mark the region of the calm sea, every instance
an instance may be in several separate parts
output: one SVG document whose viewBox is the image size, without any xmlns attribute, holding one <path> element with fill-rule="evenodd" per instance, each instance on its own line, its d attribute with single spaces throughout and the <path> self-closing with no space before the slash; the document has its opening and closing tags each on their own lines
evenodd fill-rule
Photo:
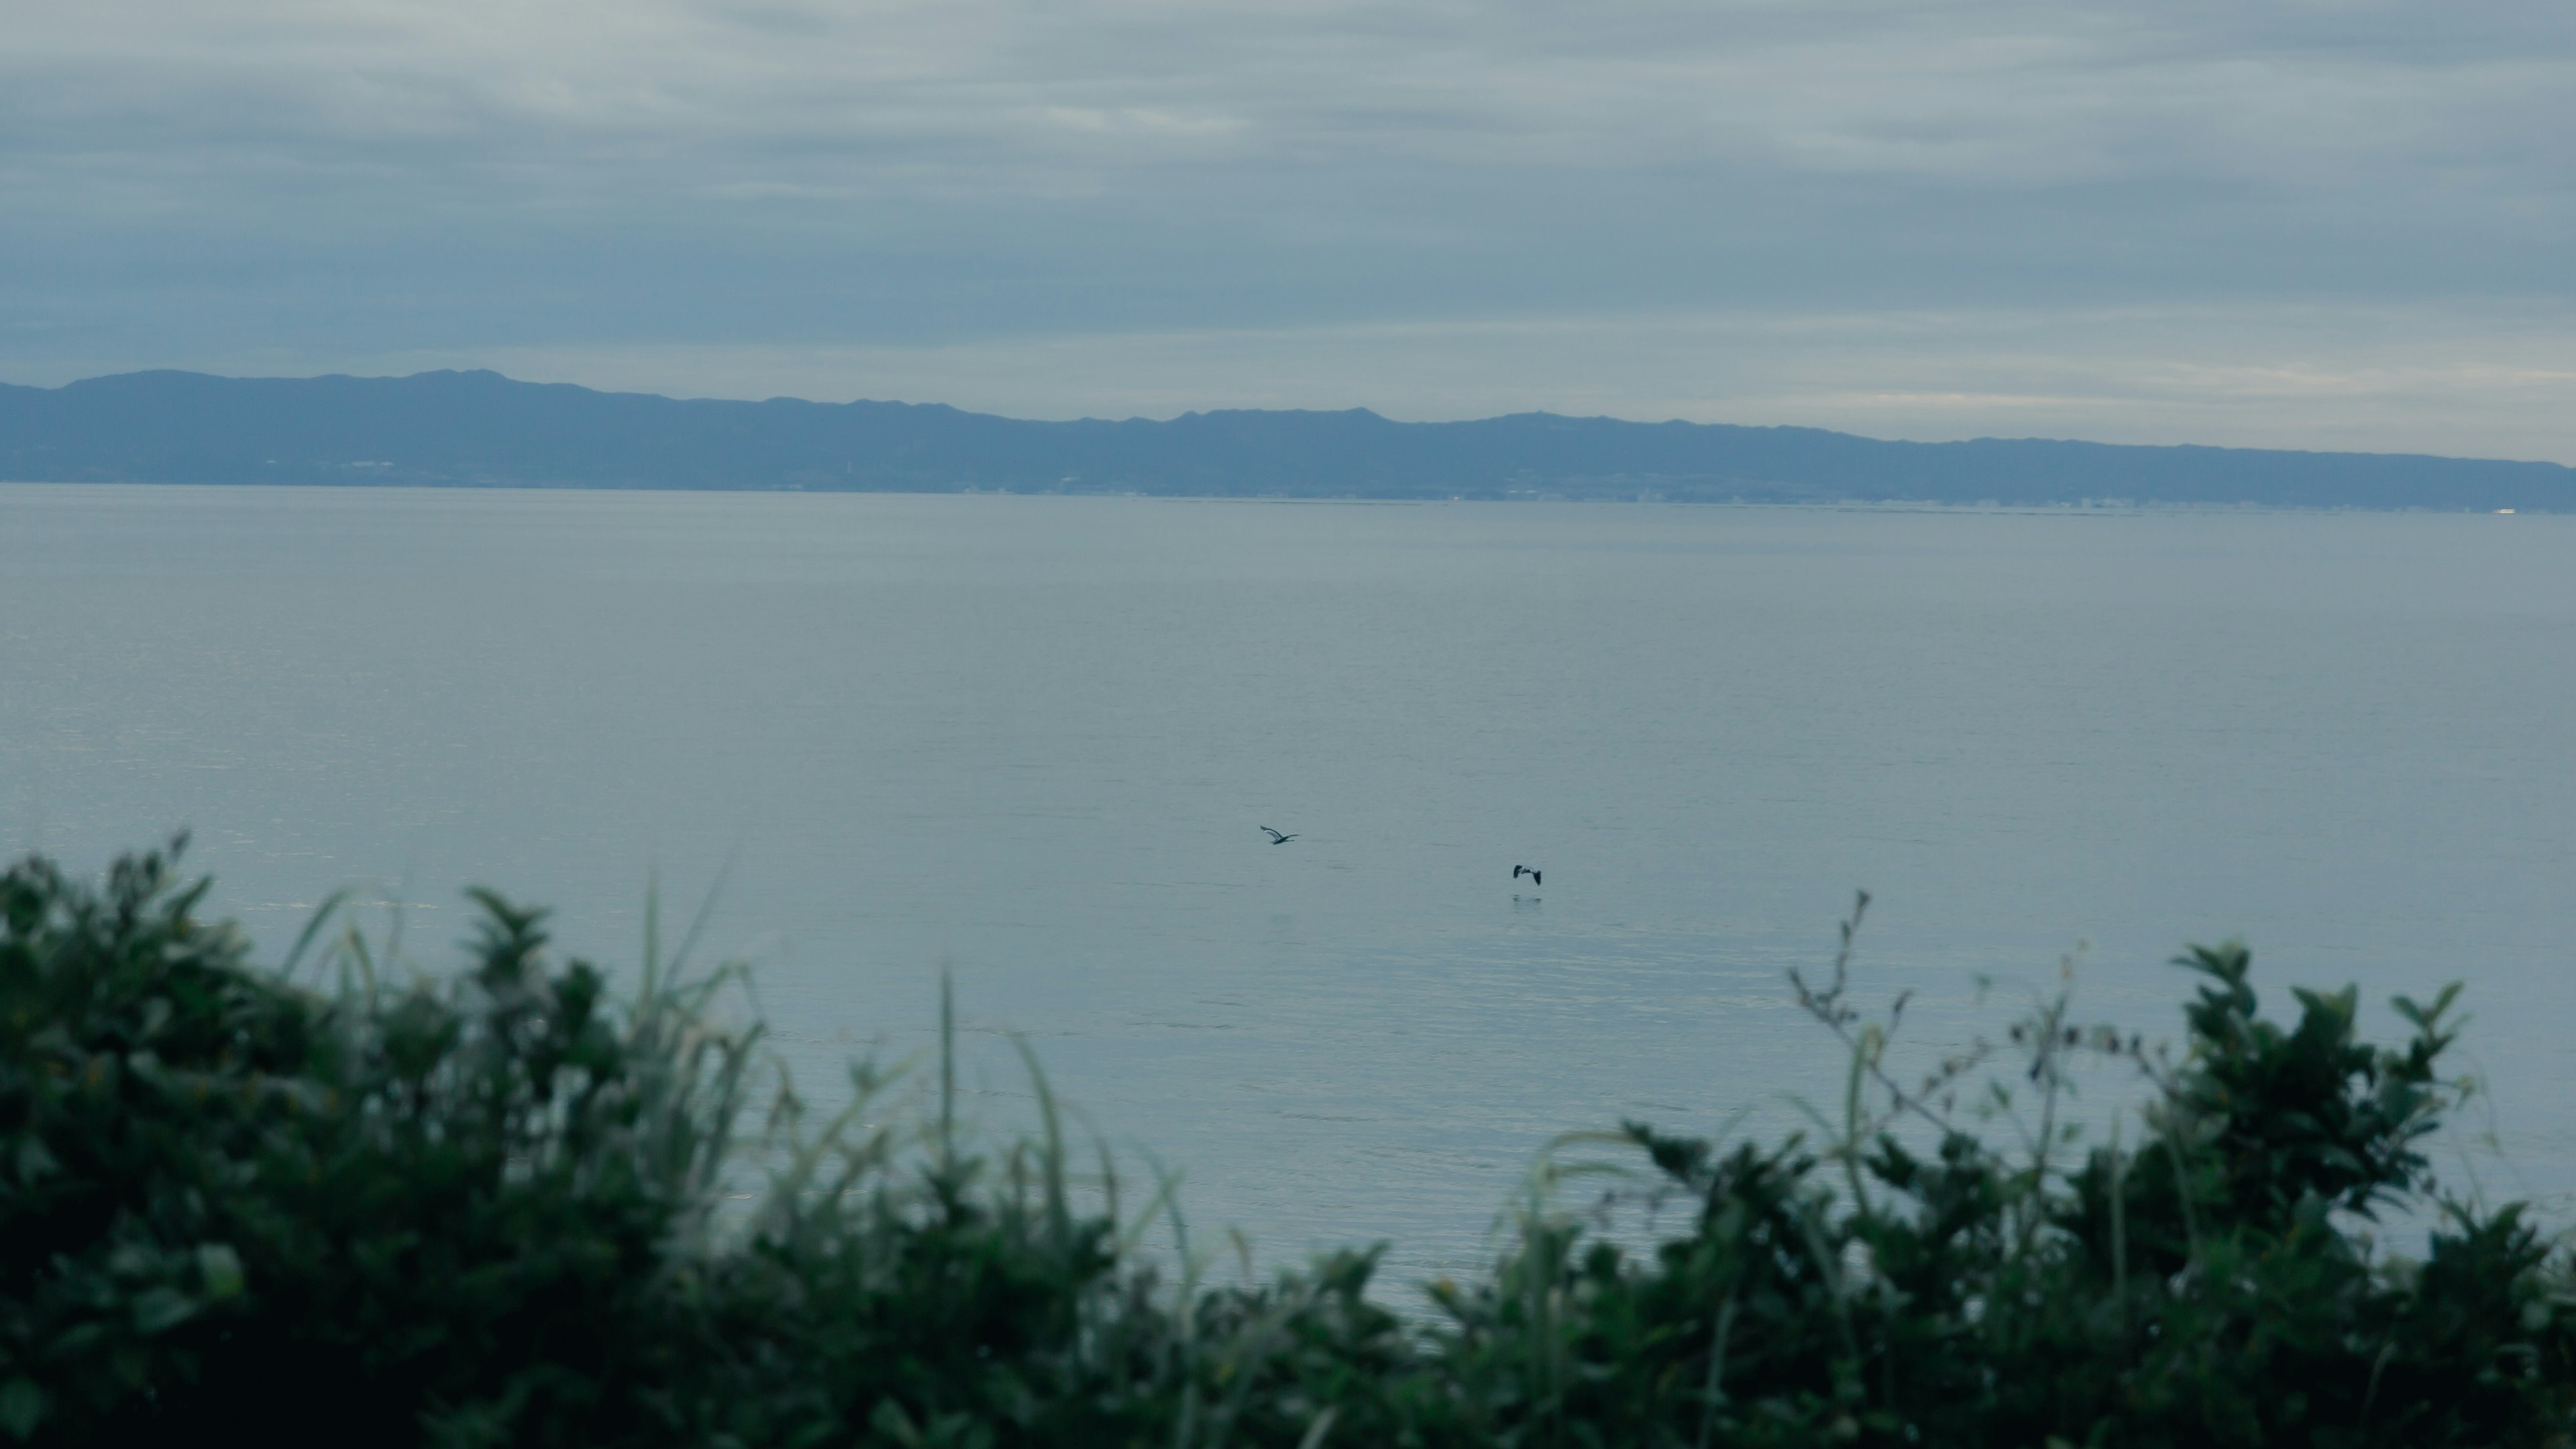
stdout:
<svg viewBox="0 0 2576 1449">
<path fill-rule="evenodd" d="M 335 885 L 377 882 L 425 966 L 451 959 L 471 882 L 553 905 L 566 949 L 631 962 L 653 874 L 683 917 L 716 886 L 710 945 L 757 960 L 759 1005 L 821 1096 L 849 1053 L 915 1054 L 934 1038 L 938 971 L 953 968 L 981 1116 L 1022 1122 L 1029 1094 L 1003 1033 L 1021 1033 L 1110 1142 L 1182 1169 L 1199 1230 L 1239 1225 L 1265 1257 L 1386 1236 L 1407 1272 L 1466 1260 L 1549 1136 L 1631 1117 L 1707 1131 L 1748 1106 L 1763 1132 L 1794 1124 L 1793 1096 L 1838 1101 L 1842 1057 L 1789 1004 L 1783 970 L 1826 960 L 1854 887 L 1875 893 L 1860 964 L 1872 1000 L 1913 989 L 1909 1029 L 1926 1052 L 2001 1022 L 2076 954 L 2083 1011 L 2170 1036 L 2186 980 L 2163 962 L 2185 943 L 2243 935 L 2270 985 L 2361 983 L 2374 1030 L 2394 1031 L 2385 996 L 2464 978 L 2474 1016 L 2461 1066 L 2488 1079 L 2493 1150 L 2462 1159 L 2491 1196 L 2576 1189 L 2576 518 L 1830 510 L 1611 505 L 1336 505 L 1096 499 L 14 486 L 0 487 L 0 843 L 88 866 L 186 824 L 220 905 L 277 947 Z"/>
</svg>

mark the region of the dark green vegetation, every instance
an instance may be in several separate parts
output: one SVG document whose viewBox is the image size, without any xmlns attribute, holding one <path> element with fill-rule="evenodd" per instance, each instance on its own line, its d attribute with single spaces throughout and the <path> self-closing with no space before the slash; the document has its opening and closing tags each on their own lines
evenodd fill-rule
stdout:
<svg viewBox="0 0 2576 1449">
<path fill-rule="evenodd" d="M 955 492 L 961 490 L 1221 496 L 1412 498 L 1564 497 L 1781 502 L 1876 500 L 2030 504 L 2091 500 L 2288 507 L 2553 510 L 2576 507 L 2576 470 L 2549 463 L 1994 439 L 1938 444 L 1881 441 L 1812 429 L 1634 422 L 1533 413 L 1462 423 L 1397 423 L 1369 412 L 1211 412 L 1169 420 L 1034 422 L 889 402 L 693 401 L 516 382 L 489 372 L 427 373 L 405 378 L 230 379 L 157 371 L 101 378 L 52 389 L 0 386 L 0 479 L 190 483 L 393 484 Z"/>
<path fill-rule="evenodd" d="M 2193 952 L 2187 1050 L 2171 1057 L 2068 1022 L 2064 997 L 1913 1086 L 1888 1074 L 1885 1023 L 1850 1008 L 1846 956 L 1799 999 L 1853 1050 L 1845 1117 L 1814 1145 L 1711 1144 L 1636 1126 L 1589 1142 L 1630 1154 L 1606 1207 L 1659 1205 L 1660 1240 L 1626 1250 L 1550 1204 L 1575 1188 L 1573 1165 L 1545 1172 L 1489 1275 L 1434 1285 L 1426 1318 L 1397 1317 L 1367 1295 L 1373 1255 L 1349 1252 L 1255 1286 L 1159 1276 L 1136 1239 L 1170 1202 L 1128 1202 L 1064 1142 L 1042 1089 L 1042 1132 L 1023 1145 L 971 1150 L 933 1093 L 910 1131 L 865 1071 L 853 1110 L 818 1123 L 785 1094 L 760 1100 L 758 1040 L 707 1015 L 721 976 L 689 983 L 651 945 L 632 1000 L 544 952 L 539 917 L 488 895 L 465 969 L 445 981 L 386 983 L 359 936 L 309 935 L 327 991 L 250 963 L 235 929 L 198 918 L 166 855 L 128 859 L 96 890 L 29 860 L 0 879 L 0 1425 L 41 1444 L 159 1443 L 229 1429 L 270 1443 L 612 1445 L 2501 1445 L 2566 1443 L 2576 1381 L 2566 1269 L 2518 1211 L 2447 1207 L 2420 1260 L 2393 1255 L 2361 1235 L 2374 1209 L 2439 1204 L 2420 1146 L 2454 1091 L 2437 1076 L 2450 997 L 2400 1008 L 2416 1035 L 2392 1050 L 2355 1039 L 2353 994 L 2300 994 L 2295 1022 L 2262 1019 L 2241 949 Z M 2080 1058 L 2148 1071 L 2157 1087 L 2134 1148 L 2075 1148 L 2055 1123 L 2067 1071 Z M 1948 1103 L 1997 1068 L 2039 1125 L 2009 1152 L 1955 1125 Z"/>
</svg>

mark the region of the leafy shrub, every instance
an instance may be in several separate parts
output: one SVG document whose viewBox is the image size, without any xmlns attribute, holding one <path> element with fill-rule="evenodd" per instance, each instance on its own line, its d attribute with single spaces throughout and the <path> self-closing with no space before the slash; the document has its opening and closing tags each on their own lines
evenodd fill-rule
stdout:
<svg viewBox="0 0 2576 1449">
<path fill-rule="evenodd" d="M 1372 1296 L 1375 1252 L 1347 1252 L 1242 1288 L 1168 1281 L 1137 1241 L 1169 1197 L 1121 1208 L 1114 1171 L 1080 1182 L 1048 1098 L 1038 1139 L 970 1151 L 940 1113 L 905 1126 L 861 1068 L 857 1106 L 823 1125 L 763 1078 L 757 1031 L 722 1028 L 708 1013 L 724 974 L 688 981 L 650 946 L 632 1000 L 613 999 L 597 969 L 547 957 L 541 916 L 487 893 L 464 971 L 388 986 L 359 936 L 323 944 L 324 990 L 252 964 L 241 933 L 195 915 L 203 893 L 157 852 L 123 860 L 93 889 L 32 858 L 0 876 L 0 1430 L 36 1443 L 138 1443 L 221 1423 L 287 1442 L 468 1444 L 1319 1445 L 2534 1445 L 2567 1443 L 2576 1394 L 2569 1274 L 2519 1206 L 2486 1212 L 2442 1199 L 2419 1147 L 2453 1094 L 2437 1075 L 2455 992 L 2400 1008 L 2416 1035 L 2393 1050 L 2357 1039 L 2354 994 L 2299 993 L 2294 1025 L 2262 1020 L 2242 948 L 2201 949 L 2179 1057 L 2069 1022 L 2065 996 L 1911 1087 L 1886 1067 L 1903 1002 L 1882 1022 L 1848 1006 L 1851 922 L 1830 982 L 1792 989 L 1853 1054 L 1843 1122 L 1772 1147 L 1674 1137 L 1640 1124 L 1568 1142 L 1629 1152 L 1624 1165 L 1548 1158 L 1506 1251 L 1476 1282 L 1431 1284 L 1429 1316 L 1403 1317 Z M 2075 1152 L 2056 1113 L 2072 1061 L 2125 1063 L 2153 1084 L 2140 1146 Z M 1954 1111 L 1957 1094 L 2006 1057 L 2040 1116 L 2020 1151 L 1999 1151 Z M 1637 1252 L 1556 1204 L 1583 1169 L 1624 1172 L 1600 1209 L 1680 1205 L 1680 1226 Z M 2421 1262 L 2381 1253 L 2362 1230 L 2388 1206 L 2442 1214 Z M 722 1209 L 763 1174 L 767 1189 L 738 1213 Z"/>
<path fill-rule="evenodd" d="M 0 878 L 0 1123 L 12 1172 L 0 1200 L 0 1351 L 8 1361 L 0 1417 L 73 1443 L 161 1434 L 208 1413 L 264 1420 L 290 1409 L 336 1439 L 468 1441 L 524 1425 L 545 1442 L 625 1437 L 643 1426 L 629 1385 L 663 1374 L 681 1346 L 660 1330 L 667 1301 L 706 1231 L 750 1043 L 704 1029 L 688 992 L 650 991 L 632 1012 L 613 1009 L 593 968 L 543 969 L 537 916 L 487 895 L 474 968 L 449 985 L 316 994 L 248 966 L 240 932 L 194 918 L 203 885 L 173 891 L 167 855 L 122 860 L 95 896 L 34 860 Z"/>
</svg>

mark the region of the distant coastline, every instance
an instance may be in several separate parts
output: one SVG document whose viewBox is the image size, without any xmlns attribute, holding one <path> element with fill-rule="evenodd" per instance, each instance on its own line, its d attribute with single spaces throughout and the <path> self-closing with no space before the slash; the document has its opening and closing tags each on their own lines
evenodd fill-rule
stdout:
<svg viewBox="0 0 2576 1449">
<path fill-rule="evenodd" d="M 1953 506 L 2108 505 L 2533 512 L 2576 511 L 2576 469 L 2550 463 L 2396 455 L 1989 439 L 1952 443 L 1891 442 L 1822 430 L 1521 414 L 1462 423 L 1398 423 L 1368 411 L 1217 411 L 1156 420 L 1041 422 L 970 413 L 932 403 L 685 400 L 516 381 L 491 372 L 434 372 L 399 378 L 236 379 L 160 370 L 103 377 L 50 389 L 0 385 L 0 481 L 1085 494 L 1306 499 L 1533 499 L 1777 503 L 1915 503 Z"/>
</svg>

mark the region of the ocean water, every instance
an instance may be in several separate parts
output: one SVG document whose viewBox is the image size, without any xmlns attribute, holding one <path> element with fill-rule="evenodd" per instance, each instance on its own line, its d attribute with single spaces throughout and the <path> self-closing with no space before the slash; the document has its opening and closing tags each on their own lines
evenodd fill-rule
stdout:
<svg viewBox="0 0 2576 1449">
<path fill-rule="evenodd" d="M 2080 1014 L 2170 1037 L 2188 981 L 2165 963 L 2185 942 L 2245 937 L 2277 1002 L 2290 984 L 2361 984 L 2374 1030 L 2396 1031 L 2385 997 L 2463 979 L 2474 1018 L 2459 1063 L 2487 1085 L 2444 1168 L 2493 1197 L 2576 1189 L 2576 749 L 2576 520 L 2540 517 L 1754 508 L 0 485 L 0 844 L 88 867 L 185 824 L 221 908 L 279 947 L 334 886 L 364 881 L 424 967 L 451 960 L 473 882 L 554 906 L 562 947 L 613 965 L 636 958 L 651 878 L 683 919 L 712 894 L 708 946 L 755 961 L 758 1008 L 817 1097 L 854 1053 L 915 1060 L 935 1039 L 938 973 L 954 972 L 975 1115 L 1005 1130 L 1028 1118 L 1013 1034 L 1127 1160 L 1179 1168 L 1198 1231 L 1238 1226 L 1264 1258 L 1385 1237 L 1400 1275 L 1468 1263 L 1551 1135 L 1636 1118 L 1679 1130 L 1785 1130 L 1840 1093 L 1842 1053 L 1793 1007 L 1783 972 L 1826 963 L 1856 887 L 1875 893 L 1857 966 L 1865 1003 L 1912 990 L 1906 1035 L 1920 1058 L 1997 1028 L 2075 958 Z"/>
</svg>

